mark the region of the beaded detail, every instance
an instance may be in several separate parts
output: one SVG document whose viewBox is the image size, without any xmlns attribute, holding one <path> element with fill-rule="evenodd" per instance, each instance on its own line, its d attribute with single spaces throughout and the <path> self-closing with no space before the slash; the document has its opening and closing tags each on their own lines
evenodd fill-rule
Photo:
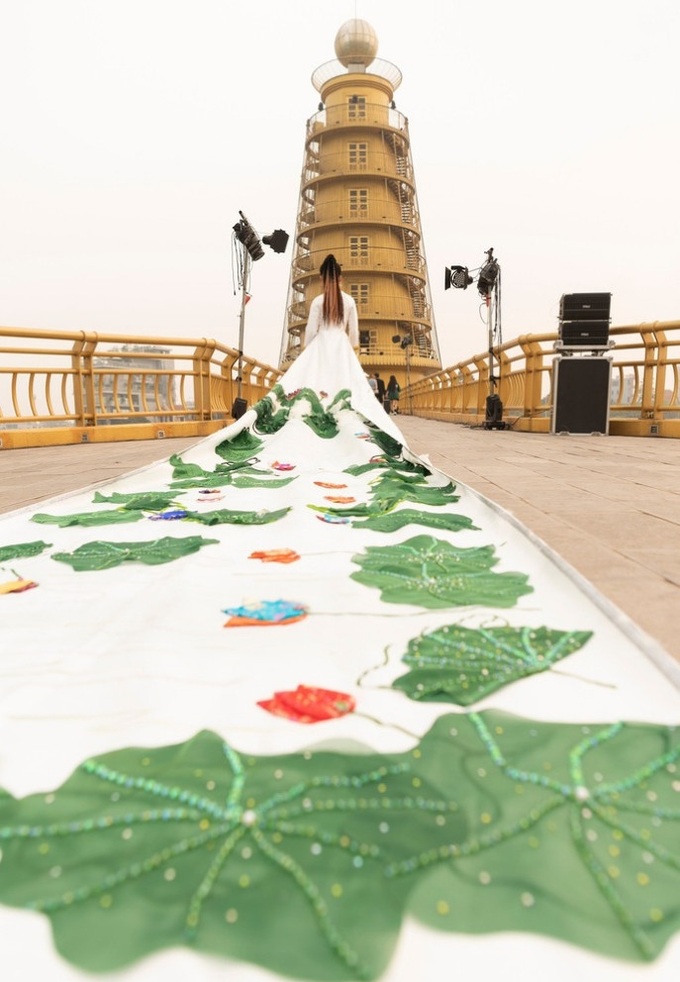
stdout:
<svg viewBox="0 0 680 982">
<path fill-rule="evenodd" d="M 548 670 L 553 664 L 579 649 L 591 638 L 593 632 L 552 630 L 545 627 L 494 627 L 474 629 L 455 624 L 442 627 L 411 640 L 402 659 L 412 670 L 392 682 L 393 688 L 403 691 L 413 700 L 451 702 L 466 706 L 521 678 Z"/>
<path fill-rule="evenodd" d="M 443 844 L 463 831 L 457 804 L 440 799 L 427 781 L 417 778 L 414 755 L 306 753 L 277 757 L 244 757 L 211 733 L 201 733 L 184 745 L 146 750 L 124 750 L 85 762 L 58 791 L 17 801 L 0 797 L 0 900 L 42 912 L 50 917 L 61 953 L 84 969 L 101 971 L 121 967 L 151 951 L 183 943 L 208 952 L 239 957 L 298 977 L 373 979 L 383 971 L 394 946 L 411 885 L 404 881 L 387 891 L 383 867 L 402 858 L 415 842 Z M 225 920 L 239 927 L 225 931 Z"/>
</svg>

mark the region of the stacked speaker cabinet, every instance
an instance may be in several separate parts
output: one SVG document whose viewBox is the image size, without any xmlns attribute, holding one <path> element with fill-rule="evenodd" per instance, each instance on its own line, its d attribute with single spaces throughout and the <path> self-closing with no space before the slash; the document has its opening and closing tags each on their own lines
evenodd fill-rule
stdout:
<svg viewBox="0 0 680 982">
<path fill-rule="evenodd" d="M 560 348 L 593 349 L 609 347 L 609 337 L 611 301 L 611 293 L 582 293 L 578 294 L 564 294 L 560 299 L 559 328 Z"/>
<path fill-rule="evenodd" d="M 611 380 L 611 359 L 605 356 L 593 357 L 558 356 L 553 361 L 553 406 L 551 426 L 552 433 L 589 434 L 608 434 Z"/>
</svg>

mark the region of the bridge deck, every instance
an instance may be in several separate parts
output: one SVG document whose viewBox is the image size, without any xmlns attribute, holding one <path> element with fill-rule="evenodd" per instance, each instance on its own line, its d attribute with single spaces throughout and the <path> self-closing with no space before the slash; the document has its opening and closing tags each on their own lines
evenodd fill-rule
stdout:
<svg viewBox="0 0 680 982">
<path fill-rule="evenodd" d="M 481 429 L 405 416 L 397 420 L 413 453 L 428 455 L 433 465 L 505 508 L 550 546 L 680 662 L 680 455 L 676 441 L 653 438 L 543 435 Z M 11 450 L 0 453 L 0 512 L 31 506 L 46 498 L 102 482 L 192 446 L 195 438 Z"/>
</svg>

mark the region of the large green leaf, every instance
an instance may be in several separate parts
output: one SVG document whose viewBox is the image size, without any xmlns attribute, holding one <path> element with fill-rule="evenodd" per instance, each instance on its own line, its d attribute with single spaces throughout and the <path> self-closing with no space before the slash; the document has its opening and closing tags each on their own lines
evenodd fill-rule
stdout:
<svg viewBox="0 0 680 982">
<path fill-rule="evenodd" d="M 267 475 L 268 471 L 252 467 L 246 462 L 240 462 L 230 463 L 225 461 L 220 463 L 210 472 L 197 464 L 186 462 L 178 455 L 172 455 L 169 460 L 173 467 L 173 482 L 169 484 L 171 488 L 193 488 L 223 486 L 231 484 L 234 474 Z"/>
<path fill-rule="evenodd" d="M 582 647 L 593 636 L 591 631 L 563 631 L 540 627 L 491 627 L 474 629 L 455 624 L 442 627 L 410 640 L 402 660 L 411 667 L 411 671 L 395 680 L 392 685 L 415 700 L 452 702 L 464 706 L 470 705 L 502 687 L 527 676 L 545 671 L 558 661 Z"/>
<path fill-rule="evenodd" d="M 357 476 L 372 470 L 389 471 L 387 470 L 408 473 L 417 473 L 423 476 L 427 476 L 432 472 L 422 464 L 415 464 L 406 460 L 397 460 L 385 459 L 380 461 L 374 461 L 363 464 L 355 465 L 351 465 L 345 468 L 344 472 L 354 476 Z"/>
<path fill-rule="evenodd" d="M 199 465 L 194 463 L 184 461 L 180 455 L 174 454 L 169 457 L 169 462 L 173 468 L 173 478 L 179 479 L 199 477 L 205 477 L 214 473 L 206 470 Z"/>
<path fill-rule="evenodd" d="M 267 478 L 245 477 L 238 477 L 233 480 L 233 487 L 244 489 L 263 488 L 276 489 L 287 485 L 296 479 L 296 475 L 290 477 L 265 479 Z"/>
<path fill-rule="evenodd" d="M 178 746 L 121 750 L 86 761 L 59 789 L 18 800 L 0 791 L 1 902 L 42 912 L 50 918 L 60 954 L 87 971 L 114 971 L 159 949 L 182 944 L 233 960 L 249 961 L 292 978 L 334 981 L 375 978 L 387 967 L 404 914 L 444 933 L 530 932 L 552 936 L 615 958 L 639 962 L 654 959 L 680 926 L 679 782 L 680 729 L 654 724 L 553 724 L 487 712 L 441 716 L 413 749 L 401 754 L 310 752 L 266 757 L 244 756 L 209 732 Z"/>
<path fill-rule="evenodd" d="M 98 491 L 94 493 L 93 503 L 111 503 L 116 504 L 127 510 L 152 511 L 161 511 L 165 509 L 171 504 L 176 502 L 178 491 L 159 491 L 131 493 L 123 493 L 113 492 L 109 495 L 105 495 Z"/>
<path fill-rule="evenodd" d="M 265 510 L 253 511 L 218 509 L 205 512 L 187 512 L 187 518 L 209 526 L 221 524 L 254 525 L 268 524 L 279 520 L 287 515 L 292 508 L 287 507 L 281 509 L 270 511 Z"/>
<path fill-rule="evenodd" d="M 141 520 L 143 516 L 137 511 L 121 509 L 81 513 L 60 516 L 43 513 L 38 513 L 32 516 L 31 520 L 37 523 L 56 525 L 63 528 L 75 526 L 92 527 L 115 524 L 131 523 Z"/>
<path fill-rule="evenodd" d="M 2 849 L 1 902 L 42 912 L 50 918 L 60 953 L 87 971 L 112 971 L 159 949 L 184 944 L 198 950 L 256 963 L 290 977 L 324 980 L 371 979 L 382 973 L 392 952 L 412 883 L 402 878 L 397 884 L 386 881 L 384 867 L 405 858 L 414 847 L 424 849 L 460 840 L 465 831 L 458 804 L 442 800 L 419 774 L 420 756 L 309 752 L 272 757 L 242 756 L 213 733 L 202 733 L 181 746 L 121 750 L 84 763 L 57 791 L 20 800 L 0 798 L 0 841 Z"/>
<path fill-rule="evenodd" d="M 245 428 L 233 437 L 224 440 L 215 447 L 215 451 L 219 456 L 228 461 L 235 462 L 244 462 L 255 456 L 263 448 L 263 441 L 254 435 L 246 428 Z"/>
<path fill-rule="evenodd" d="M 246 463 L 241 463 L 225 467 L 219 464 L 213 472 L 203 471 L 202 475 L 179 478 L 170 482 L 169 487 L 175 489 L 195 489 L 221 487 L 232 485 L 243 486 L 238 483 L 246 478 L 241 475 L 250 475 L 261 478 L 271 471 L 251 466 Z"/>
<path fill-rule="evenodd" d="M 401 454 L 403 445 L 395 438 L 373 425 L 368 426 L 372 441 L 379 446 L 384 453 L 393 458 L 398 458 Z"/>
<path fill-rule="evenodd" d="M 423 758 L 422 774 L 436 783 L 445 797 L 457 789 L 457 798 L 471 830 L 464 839 L 423 852 L 414 846 L 411 856 L 388 869 L 395 879 L 419 877 L 428 869 L 435 875 L 420 882 L 412 898 L 411 913 L 439 931 L 457 931 L 476 934 L 490 931 L 541 932 L 619 959 L 643 961 L 655 958 L 680 925 L 680 728 L 646 723 L 558 724 L 522 719 L 495 712 L 442 716 L 422 742 Z"/>
<path fill-rule="evenodd" d="M 526 575 L 514 572 L 494 573 L 491 568 L 498 562 L 493 546 L 461 549 L 431 536 L 420 535 L 397 545 L 367 547 L 364 553 L 354 556 L 352 561 L 363 567 L 350 575 L 355 581 L 381 589 L 381 599 L 386 602 L 413 604 L 429 608 L 469 605 L 481 605 L 493 607 L 509 607 L 514 605 L 519 597 L 532 591 Z"/>
<path fill-rule="evenodd" d="M 457 514 L 444 512 L 426 512 L 408 508 L 404 508 L 397 511 L 390 511 L 384 514 L 373 515 L 363 520 L 352 521 L 353 528 L 360 528 L 389 533 L 400 529 L 407 525 L 421 525 L 433 528 L 450 531 L 469 530 L 478 530 L 469 517 Z"/>
<path fill-rule="evenodd" d="M 253 428 L 259 433 L 272 434 L 281 429 L 289 419 L 289 408 L 284 405 L 276 405 L 272 396 L 267 396 L 255 403 L 253 407 L 256 414 L 256 421 Z M 280 386 L 275 386 L 272 391 L 279 399 L 284 398 L 284 393 Z"/>
<path fill-rule="evenodd" d="M 143 563 L 149 565 L 163 564 L 198 551 L 202 546 L 218 543 L 217 539 L 205 539 L 199 536 L 167 537 L 151 541 L 137 542 L 115 542 L 97 541 L 83 544 L 71 553 L 53 553 L 52 559 L 69 564 L 75 571 L 89 571 L 106 569 L 118 566 L 127 561 Z"/>
<path fill-rule="evenodd" d="M 441 486 L 435 486 L 425 483 L 420 475 L 385 474 L 372 486 L 372 495 L 374 500 L 386 499 L 404 501 L 410 501 L 423 505 L 444 506 L 459 501 L 455 485 L 451 482 Z"/>
<path fill-rule="evenodd" d="M 46 548 L 50 548 L 51 544 L 39 540 L 28 542 L 8 545 L 0 547 L 0 562 L 9 561 L 18 558 L 22 558 L 33 557 L 41 554 Z"/>
</svg>

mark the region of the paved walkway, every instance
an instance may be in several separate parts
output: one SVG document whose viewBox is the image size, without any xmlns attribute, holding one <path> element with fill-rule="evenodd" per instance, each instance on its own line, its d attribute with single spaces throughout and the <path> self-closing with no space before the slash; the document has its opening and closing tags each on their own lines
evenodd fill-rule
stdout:
<svg viewBox="0 0 680 982">
<path fill-rule="evenodd" d="M 680 661 L 680 447 L 676 441 L 648 438 L 531 434 L 482 429 L 403 416 L 397 420 L 413 452 L 427 455 L 435 466 L 496 502 L 517 517 Z M 197 442 L 194 438 L 0 451 L 0 512 L 38 503 L 41 499 L 101 482 L 179 452 Z"/>
</svg>

